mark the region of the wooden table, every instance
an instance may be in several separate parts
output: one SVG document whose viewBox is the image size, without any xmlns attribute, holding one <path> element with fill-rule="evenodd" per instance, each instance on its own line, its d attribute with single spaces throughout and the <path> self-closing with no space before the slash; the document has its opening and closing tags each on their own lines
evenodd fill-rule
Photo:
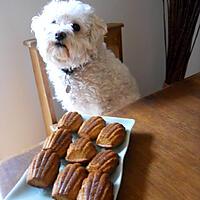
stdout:
<svg viewBox="0 0 200 200">
<path fill-rule="evenodd" d="M 200 200 L 200 74 L 199 74 L 176 84 L 164 90 L 144 98 L 133 104 L 113 114 L 113 116 L 127 117 L 136 119 L 136 124 L 134 128 L 129 147 L 125 161 L 123 179 L 118 198 L 118 200 Z M 39 150 L 39 146 L 29 151 L 12 158 L 5 162 L 1 165 L 0 174 L 4 174 L 0 180 L 0 199 L 5 196 L 16 183 L 19 177 L 23 174 L 35 152 Z M 10 166 L 13 166 L 12 173 L 6 173 Z"/>
<path fill-rule="evenodd" d="M 118 198 L 120 200 L 200 200 L 200 73 L 161 91 L 144 98 L 135 103 L 130 105 L 114 114 L 116 116 L 132 118 L 136 119 L 136 125 L 132 134 L 129 148 L 126 157 L 125 162 L 123 179 Z"/>
</svg>

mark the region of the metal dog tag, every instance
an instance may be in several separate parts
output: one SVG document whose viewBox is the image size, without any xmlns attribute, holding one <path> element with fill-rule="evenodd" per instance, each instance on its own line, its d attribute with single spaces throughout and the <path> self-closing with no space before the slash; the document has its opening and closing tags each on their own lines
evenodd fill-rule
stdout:
<svg viewBox="0 0 200 200">
<path fill-rule="evenodd" d="M 71 89 L 71 86 L 69 85 L 67 85 L 66 89 L 66 93 L 69 93 Z"/>
</svg>

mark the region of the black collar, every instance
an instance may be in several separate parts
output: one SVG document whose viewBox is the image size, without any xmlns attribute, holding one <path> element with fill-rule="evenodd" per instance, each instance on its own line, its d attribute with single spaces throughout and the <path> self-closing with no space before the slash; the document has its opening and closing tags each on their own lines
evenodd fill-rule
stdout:
<svg viewBox="0 0 200 200">
<path fill-rule="evenodd" d="M 75 69 L 69 68 L 71 69 L 62 68 L 61 70 L 67 75 L 71 75 L 72 74 L 76 71 L 79 69 L 77 68 L 73 68 Z M 88 62 L 84 63 L 84 64 L 79 66 L 80 69 L 82 67 L 80 66 L 85 66 L 89 64 L 91 62 Z"/>
<path fill-rule="evenodd" d="M 69 69 L 63 68 L 61 69 L 66 75 L 70 75 L 73 74 L 74 70 L 73 69 Z"/>
</svg>

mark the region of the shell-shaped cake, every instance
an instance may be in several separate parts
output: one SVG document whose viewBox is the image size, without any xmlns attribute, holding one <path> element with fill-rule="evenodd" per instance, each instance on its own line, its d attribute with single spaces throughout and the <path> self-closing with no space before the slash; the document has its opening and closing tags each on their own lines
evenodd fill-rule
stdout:
<svg viewBox="0 0 200 200">
<path fill-rule="evenodd" d="M 67 114 L 66 112 L 58 122 L 58 128 L 67 129 L 73 132 L 79 131 L 78 130 L 83 122 L 83 119 L 81 115 L 77 112 L 67 112 Z"/>
<path fill-rule="evenodd" d="M 52 185 L 55 180 L 58 173 L 60 164 L 58 155 L 50 149 L 46 150 L 43 150 L 38 153 L 33 159 L 28 169 L 27 180 L 27 182 L 28 184 L 36 187 L 45 188 L 51 185 Z"/>
<path fill-rule="evenodd" d="M 85 138 L 79 138 L 73 143 L 71 143 L 67 151 L 67 153 L 66 160 L 70 162 L 78 162 L 82 163 L 83 162 L 87 162 L 91 160 L 97 153 L 96 149 L 92 142 L 89 140 Z"/>
<path fill-rule="evenodd" d="M 118 154 L 111 150 L 107 150 L 105 151 L 99 152 L 91 161 L 87 167 L 87 170 L 90 172 L 101 171 L 105 173 L 111 174 L 115 169 L 117 166 L 119 162 Z"/>
<path fill-rule="evenodd" d="M 80 137 L 88 138 L 92 140 L 96 139 L 101 130 L 105 127 L 106 123 L 104 119 L 102 117 L 98 116 L 94 116 L 89 119 L 85 121 L 84 121 L 79 130 L 78 133 Z"/>
<path fill-rule="evenodd" d="M 72 141 L 71 136 L 71 132 L 70 132 L 66 129 L 58 129 L 56 132 L 51 134 L 45 141 L 43 145 L 43 149 L 51 149 L 56 152 L 59 156 L 60 157 L 62 157 L 66 155 L 67 150 L 69 146 Z"/>
<path fill-rule="evenodd" d="M 52 197 L 57 200 L 65 200 L 63 199 L 70 200 L 76 200 L 77 196 L 82 184 L 82 182 L 87 176 L 87 172 L 85 168 L 80 165 L 81 164 L 75 163 L 77 164 L 69 164 L 65 167 L 63 171 L 60 172 L 54 184 L 52 192 Z"/>
<path fill-rule="evenodd" d="M 92 172 L 94 173 L 90 173 L 86 179 L 84 180 L 80 191 L 79 192 L 77 199 L 78 200 L 113 200 L 113 186 L 109 179 L 109 175 L 105 173 L 97 172 Z"/>
<path fill-rule="evenodd" d="M 112 123 L 103 128 L 97 138 L 96 143 L 97 145 L 101 147 L 110 148 L 115 147 L 119 145 L 124 141 L 125 135 L 126 134 L 125 129 L 123 125 L 119 123 Z"/>
</svg>

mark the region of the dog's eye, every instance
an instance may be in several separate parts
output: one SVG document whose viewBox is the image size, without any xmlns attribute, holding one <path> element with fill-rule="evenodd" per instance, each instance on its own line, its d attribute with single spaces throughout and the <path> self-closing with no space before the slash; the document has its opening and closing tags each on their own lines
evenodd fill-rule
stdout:
<svg viewBox="0 0 200 200">
<path fill-rule="evenodd" d="M 76 23 L 72 24 L 73 31 L 75 32 L 79 32 L 80 30 L 80 25 Z"/>
<path fill-rule="evenodd" d="M 54 20 L 50 23 L 55 24 L 57 22 Z"/>
</svg>

